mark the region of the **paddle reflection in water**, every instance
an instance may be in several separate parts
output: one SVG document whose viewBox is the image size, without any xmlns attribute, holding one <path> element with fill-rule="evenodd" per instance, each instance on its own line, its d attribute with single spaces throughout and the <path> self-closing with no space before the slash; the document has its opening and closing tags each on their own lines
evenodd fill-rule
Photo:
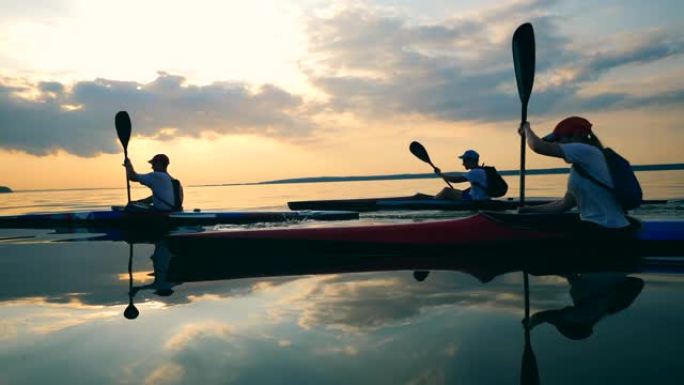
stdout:
<svg viewBox="0 0 684 385">
<path fill-rule="evenodd" d="M 133 256 L 133 243 L 130 244 L 130 251 L 128 264 L 129 284 L 129 304 L 124 312 L 124 317 L 128 319 L 135 319 L 139 316 L 139 311 L 135 306 L 133 302 L 135 295 L 142 290 L 153 290 L 154 294 L 163 297 L 168 297 L 174 293 L 173 287 L 180 284 L 180 282 L 172 282 L 168 280 L 168 272 L 172 256 L 165 238 L 162 238 L 155 241 L 155 248 L 151 258 L 153 265 L 153 269 L 154 281 L 150 284 L 134 287 L 133 282 L 132 262 Z"/>
</svg>

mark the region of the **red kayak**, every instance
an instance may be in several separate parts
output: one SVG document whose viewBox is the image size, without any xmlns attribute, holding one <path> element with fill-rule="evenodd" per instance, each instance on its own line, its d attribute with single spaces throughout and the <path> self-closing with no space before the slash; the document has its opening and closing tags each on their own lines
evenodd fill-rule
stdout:
<svg viewBox="0 0 684 385">
<path fill-rule="evenodd" d="M 529 254 L 535 251 L 552 253 L 598 251 L 603 252 L 614 251 L 652 255 L 684 255 L 684 221 L 640 221 L 633 231 L 620 234 L 591 229 L 580 223 L 576 214 L 549 215 L 524 214 L 481 213 L 461 219 L 408 223 L 389 225 L 375 225 L 343 227 L 295 228 L 233 231 L 214 231 L 190 234 L 178 234 L 170 237 L 172 249 L 179 253 L 205 252 L 234 253 L 269 252 L 284 255 L 298 255 L 304 253 L 339 253 L 348 252 L 389 253 L 444 252 L 477 255 L 521 252 Z"/>
</svg>

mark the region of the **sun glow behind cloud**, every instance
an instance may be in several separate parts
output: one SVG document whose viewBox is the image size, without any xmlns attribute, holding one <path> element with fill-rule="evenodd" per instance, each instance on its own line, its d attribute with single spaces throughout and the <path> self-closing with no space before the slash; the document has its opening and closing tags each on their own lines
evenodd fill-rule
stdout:
<svg viewBox="0 0 684 385">
<path fill-rule="evenodd" d="M 297 20 L 300 10 L 291 3 L 268 0 L 245 2 L 232 1 L 200 0 L 193 2 L 152 0 L 143 2 L 131 0 L 112 2 L 79 0 L 65 2 L 66 12 L 32 19 L 10 19 L 3 27 L 4 43 L 3 56 L 10 59 L 11 66 L 4 65 L 3 72 L 16 76 L 25 75 L 42 80 L 47 73 L 57 78 L 75 80 L 102 78 L 145 81 L 153 79 L 160 70 L 183 74 L 195 83 L 206 84 L 219 79 L 237 79 L 254 83 L 276 83 L 294 87 L 301 86 L 302 78 L 297 69 L 296 60 L 303 54 L 305 37 Z"/>
</svg>

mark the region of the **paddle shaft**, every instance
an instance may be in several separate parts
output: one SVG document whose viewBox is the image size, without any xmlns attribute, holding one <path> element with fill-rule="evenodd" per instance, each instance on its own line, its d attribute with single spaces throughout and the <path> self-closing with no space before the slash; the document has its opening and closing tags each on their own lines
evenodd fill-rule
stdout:
<svg viewBox="0 0 684 385">
<path fill-rule="evenodd" d="M 453 189 L 453 185 L 445 178 L 447 177 L 442 174 L 442 177 L 445 182 L 446 182 L 449 187 Z M 437 170 L 437 167 L 431 162 L 428 163 L 434 168 L 432 169 Z"/>
<path fill-rule="evenodd" d="M 127 195 L 127 199 L 129 204 L 131 201 L 130 182 L 129 178 L 128 177 L 128 172 L 126 168 L 126 175 Z M 124 147 L 124 153 L 125 157 L 124 161 L 128 160 L 127 149 L 127 147 Z"/>
<path fill-rule="evenodd" d="M 529 287 L 529 282 L 527 270 L 523 270 L 524 286 L 525 311 L 524 328 L 524 348 L 522 361 L 520 378 L 523 385 L 538 385 L 540 382 L 538 368 L 535 355 L 532 349 L 529 324 L 530 320 Z"/>
<path fill-rule="evenodd" d="M 521 135 L 520 148 L 520 194 L 520 201 L 519 205 L 520 207 L 524 206 L 525 198 L 525 190 L 526 150 L 526 136 L 523 130 L 523 134 Z M 522 104 L 521 121 L 521 125 L 525 123 L 527 119 L 527 104 L 526 102 Z"/>
</svg>

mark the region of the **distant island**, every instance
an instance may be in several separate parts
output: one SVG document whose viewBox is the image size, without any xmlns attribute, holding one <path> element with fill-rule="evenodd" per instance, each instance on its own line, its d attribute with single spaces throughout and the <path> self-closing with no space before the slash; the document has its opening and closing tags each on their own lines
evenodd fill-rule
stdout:
<svg viewBox="0 0 684 385">
<path fill-rule="evenodd" d="M 10 193 L 13 191 L 8 187 L 4 186 L 0 186 L 0 193 Z"/>
<path fill-rule="evenodd" d="M 425 179 L 438 177 L 433 173 L 422 173 L 420 174 L 400 174 L 378 175 L 356 176 L 327 176 L 296 178 L 265 181 L 258 182 L 244 183 L 215 184 L 201 185 L 199 186 L 232 186 L 255 185 L 285 184 L 306 183 L 347 182 L 360 181 L 391 180 L 414 179 Z M 684 163 L 674 163 L 670 164 L 634 165 L 632 167 L 635 172 L 662 171 L 669 171 L 684 170 Z M 530 169 L 526 170 L 526 175 L 542 175 L 565 174 L 569 173 L 569 168 L 549 168 L 545 169 Z M 512 176 L 519 175 L 519 170 L 499 170 L 499 173 L 504 176 Z M 447 174 L 457 175 L 460 173 L 444 173 Z"/>
</svg>

